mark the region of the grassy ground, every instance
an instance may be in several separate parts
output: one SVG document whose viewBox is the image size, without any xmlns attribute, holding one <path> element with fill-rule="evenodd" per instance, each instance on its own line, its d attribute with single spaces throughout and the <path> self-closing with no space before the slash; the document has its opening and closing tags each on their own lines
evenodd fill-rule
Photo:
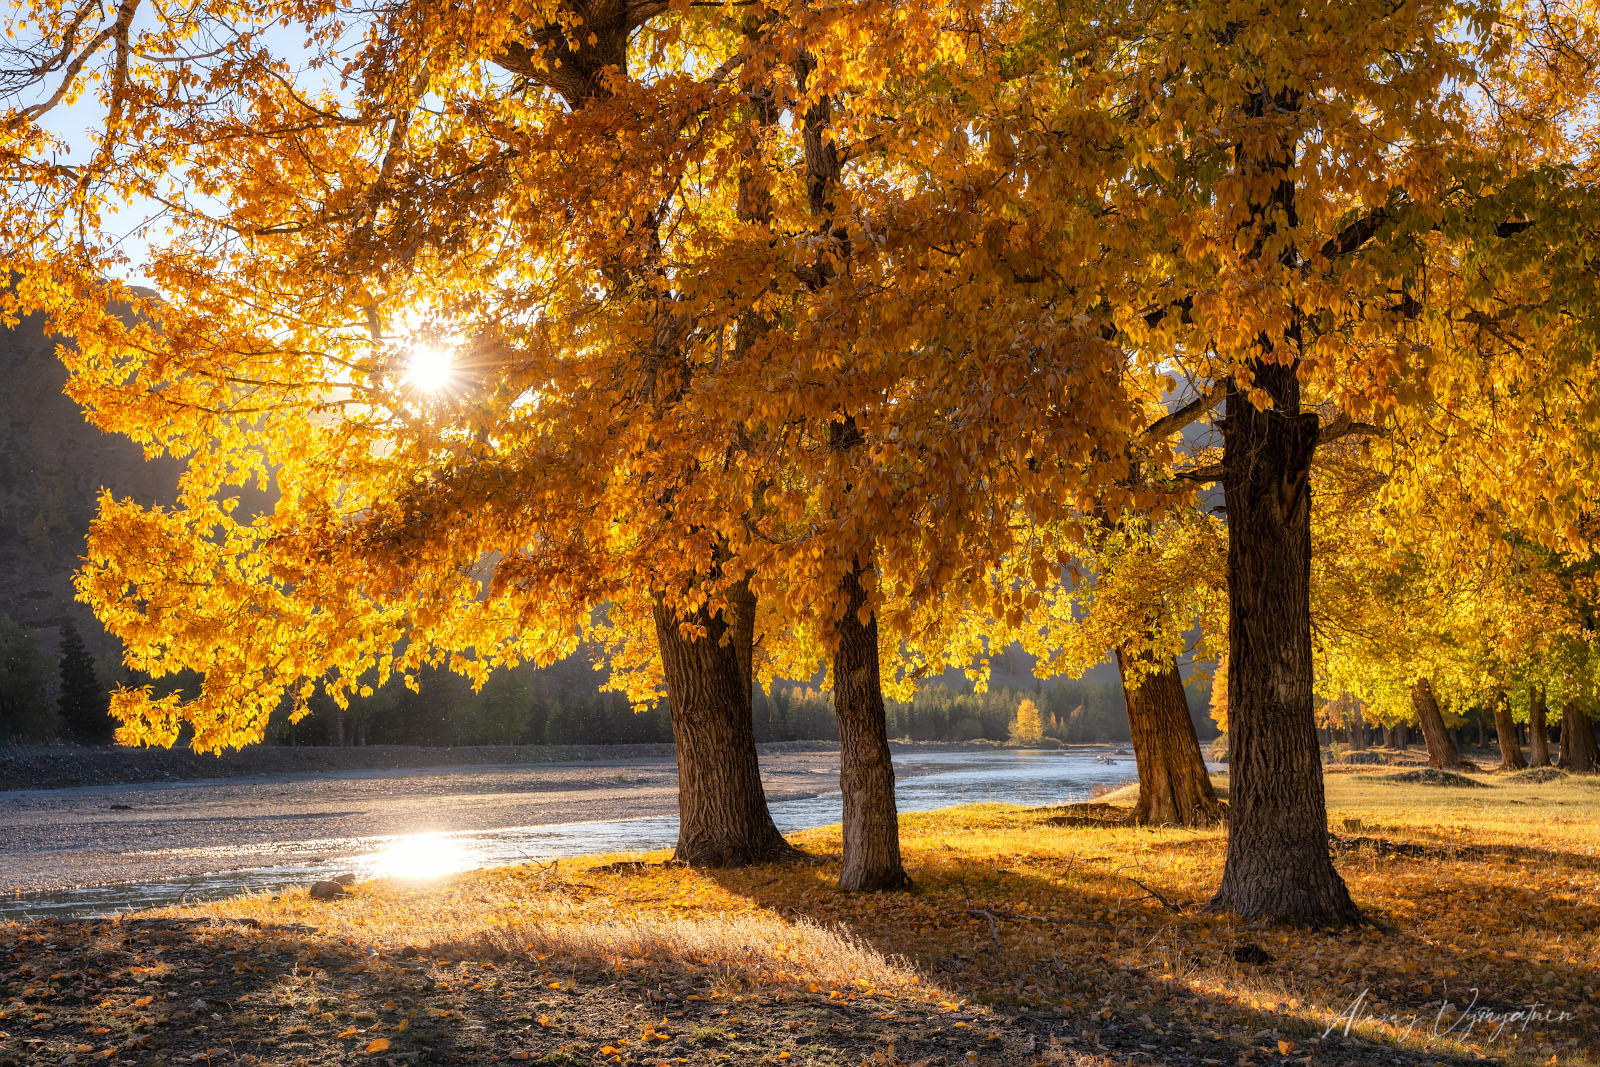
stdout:
<svg viewBox="0 0 1600 1067">
<path fill-rule="evenodd" d="M 465 1063 L 1144 1064 L 1600 1063 L 1600 783 L 1591 777 L 1531 785 L 1478 774 L 1482 789 L 1390 782 L 1380 767 L 1327 777 L 1340 868 L 1373 925 L 1332 935 L 1246 925 L 1200 911 L 1223 863 L 1223 833 L 1081 825 L 1083 812 L 987 805 L 904 817 L 903 836 L 915 892 L 862 897 L 834 891 L 835 863 L 704 873 L 608 858 L 480 872 L 440 884 L 366 883 L 333 902 L 312 902 L 303 890 L 113 921 L 0 926 L 0 1063 Z M 799 842 L 822 857 L 838 853 L 836 828 L 800 835 Z"/>
</svg>

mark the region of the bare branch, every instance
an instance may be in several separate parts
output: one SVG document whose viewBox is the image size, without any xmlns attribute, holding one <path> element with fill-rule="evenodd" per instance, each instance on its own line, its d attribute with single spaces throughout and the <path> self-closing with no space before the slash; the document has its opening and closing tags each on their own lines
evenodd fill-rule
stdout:
<svg viewBox="0 0 1600 1067">
<path fill-rule="evenodd" d="M 1205 394 L 1190 401 L 1157 420 L 1145 429 L 1140 436 L 1152 440 L 1158 440 L 1180 431 L 1197 421 L 1216 408 L 1224 397 L 1225 389 L 1214 389 L 1211 393 Z"/>
</svg>

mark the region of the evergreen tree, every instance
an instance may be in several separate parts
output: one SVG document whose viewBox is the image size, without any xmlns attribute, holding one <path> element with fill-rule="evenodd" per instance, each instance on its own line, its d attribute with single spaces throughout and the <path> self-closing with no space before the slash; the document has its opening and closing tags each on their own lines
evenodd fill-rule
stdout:
<svg viewBox="0 0 1600 1067">
<path fill-rule="evenodd" d="M 7 617 L 0 616 L 0 740 L 44 741 L 53 736 L 60 724 L 47 698 L 46 685 L 49 660 L 39 649 L 31 633 Z"/>
<path fill-rule="evenodd" d="M 70 738 L 82 744 L 109 744 L 113 738 L 114 724 L 108 713 L 109 693 L 98 677 L 94 661 L 75 625 L 68 619 L 61 627 L 59 708 L 64 728 Z"/>
</svg>

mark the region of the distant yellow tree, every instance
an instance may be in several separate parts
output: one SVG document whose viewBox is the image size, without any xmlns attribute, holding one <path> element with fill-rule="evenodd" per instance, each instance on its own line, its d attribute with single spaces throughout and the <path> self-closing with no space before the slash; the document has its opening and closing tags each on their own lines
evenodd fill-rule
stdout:
<svg viewBox="0 0 1600 1067">
<path fill-rule="evenodd" d="M 1214 675 L 1209 706 L 1211 716 L 1219 731 L 1226 733 L 1228 729 L 1228 699 L 1227 664 L 1224 660 L 1219 663 Z"/>
<path fill-rule="evenodd" d="M 1040 708 L 1030 699 L 1024 698 L 1019 704 L 1015 719 L 1010 728 L 1010 737 L 1013 742 L 1028 744 L 1036 744 L 1043 739 L 1043 720 Z"/>
</svg>

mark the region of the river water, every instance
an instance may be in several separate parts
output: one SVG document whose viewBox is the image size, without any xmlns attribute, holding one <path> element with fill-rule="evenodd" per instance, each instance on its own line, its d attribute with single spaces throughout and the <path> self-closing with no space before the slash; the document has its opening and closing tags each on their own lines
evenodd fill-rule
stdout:
<svg viewBox="0 0 1600 1067">
<path fill-rule="evenodd" d="M 95 916 L 148 907 L 221 898 L 247 892 L 279 889 L 345 873 L 371 877 L 432 878 L 474 869 L 587 854 L 639 852 L 671 848 L 677 834 L 676 816 L 657 815 L 455 831 L 339 838 L 304 837 L 273 842 L 265 849 L 274 858 L 271 864 L 167 878 L 133 880 L 14 894 L 0 899 L 0 919 Z M 897 767 L 912 762 L 914 770 L 896 781 L 900 811 L 923 811 L 971 803 L 1000 802 L 1034 807 L 1086 800 L 1098 791 L 1137 780 L 1132 755 L 1109 748 L 1044 751 L 1012 750 L 925 752 L 896 757 Z M 836 823 L 841 819 L 841 795 L 833 791 L 776 801 L 770 807 L 780 830 L 788 832 Z M 229 866 L 230 845 L 182 849 L 189 860 L 214 856 L 218 868 Z M 249 852 L 259 856 L 264 849 L 257 844 Z"/>
</svg>

